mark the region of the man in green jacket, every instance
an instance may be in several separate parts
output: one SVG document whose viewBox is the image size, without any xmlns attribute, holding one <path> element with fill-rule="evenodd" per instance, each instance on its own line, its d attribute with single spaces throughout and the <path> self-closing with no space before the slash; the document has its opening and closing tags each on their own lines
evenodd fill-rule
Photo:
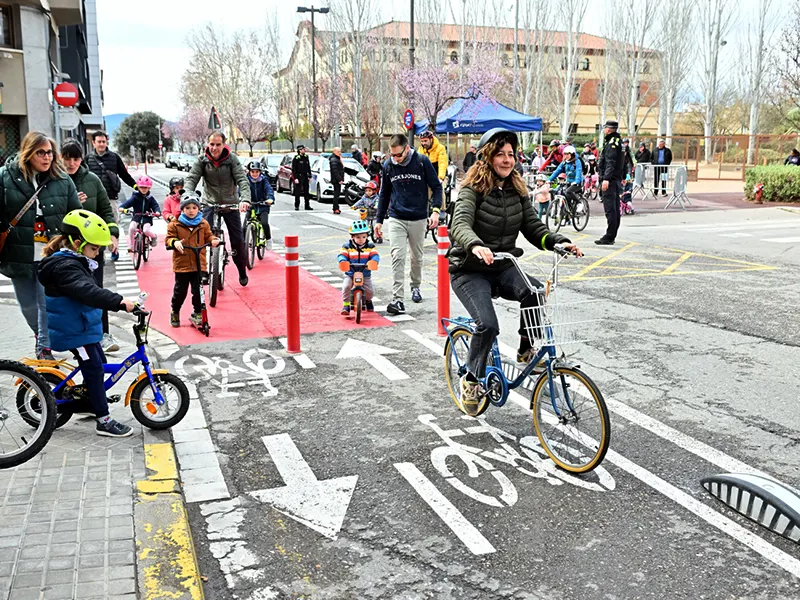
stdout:
<svg viewBox="0 0 800 600">
<path fill-rule="evenodd" d="M 251 199 L 249 181 L 237 155 L 231 152 L 226 143 L 226 137 L 223 131 L 215 130 L 209 135 L 208 144 L 203 155 L 196 160 L 185 182 L 185 189 L 189 192 L 194 192 L 201 178 L 204 180 L 203 200 L 204 204 L 232 206 L 238 204 L 239 212 L 245 212 L 249 210 Z M 238 269 L 240 286 L 246 286 L 249 280 L 246 269 L 246 256 L 240 215 L 233 211 L 226 211 L 222 213 L 230 238 L 230 246 L 234 262 Z M 213 225 L 213 208 L 206 206 L 203 210 L 203 217 Z"/>
<path fill-rule="evenodd" d="M 92 172 L 88 168 L 83 162 L 84 155 L 82 146 L 77 140 L 69 139 L 62 144 L 61 153 L 65 168 L 72 180 L 78 192 L 78 196 L 85 209 L 101 217 L 108 225 L 112 238 L 112 244 L 109 248 L 112 254 L 118 251 L 119 230 L 115 220 L 115 214 L 105 187 L 100 178 Z M 109 330 L 108 313 L 104 309 L 102 317 L 103 335 L 102 346 L 105 353 L 117 352 L 121 347 Z M 94 279 L 99 287 L 103 287 L 104 274 L 105 252 L 101 249 L 96 258 L 98 266 L 93 272 Z"/>
</svg>

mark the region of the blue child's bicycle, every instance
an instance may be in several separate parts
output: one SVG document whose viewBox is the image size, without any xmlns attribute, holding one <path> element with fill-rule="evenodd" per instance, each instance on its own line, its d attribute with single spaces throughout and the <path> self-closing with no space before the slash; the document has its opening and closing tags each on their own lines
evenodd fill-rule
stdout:
<svg viewBox="0 0 800 600">
<path fill-rule="evenodd" d="M 570 253 L 562 246 L 556 245 L 552 270 L 544 286 L 540 288 L 534 287 L 513 255 L 506 253 L 495 253 L 495 259 L 510 260 L 539 300 L 536 306 L 520 308 L 525 329 L 530 339 L 536 341 L 540 348 L 534 358 L 520 371 L 516 364 L 502 359 L 497 340 L 493 343 L 484 377 L 480 381 L 481 393 L 477 414 L 481 414 L 492 404 L 499 407 L 505 405 L 511 390 L 522 386 L 532 390 L 530 406 L 533 416 L 533 424 L 543 449 L 558 466 L 569 472 L 578 473 L 591 471 L 601 463 L 608 449 L 610 441 L 610 425 L 608 412 L 602 395 L 595 383 L 576 365 L 569 363 L 563 354 L 558 355 L 556 344 L 561 344 L 562 333 L 566 334 L 566 324 L 560 319 L 563 306 L 549 300 L 557 286 L 559 263 Z M 442 319 L 443 326 L 448 330 L 444 352 L 445 375 L 452 398 L 461 411 L 466 413 L 461 402 L 461 377 L 466 374 L 469 345 L 476 326 L 471 318 L 457 317 L 453 319 Z M 589 323 L 586 302 L 571 303 L 572 308 L 579 307 L 587 320 L 569 323 L 571 329 Z M 538 377 L 531 384 L 530 375 L 538 373 Z"/>
<path fill-rule="evenodd" d="M 138 306 L 133 313 L 138 319 L 133 328 L 137 349 L 121 363 L 104 364 L 104 372 L 110 375 L 105 381 L 105 390 L 111 389 L 133 365 L 141 364 L 144 371 L 129 385 L 124 401 L 126 406 L 130 405 L 134 417 L 143 425 L 151 429 L 168 429 L 181 421 L 188 411 L 190 399 L 188 389 L 181 379 L 165 370 L 152 369 L 146 350 L 148 328 L 151 313 Z M 81 372 L 81 368 L 66 361 L 50 361 L 26 360 L 25 362 L 42 375 L 53 388 L 57 408 L 56 427 L 61 427 L 76 413 L 91 413 L 88 392 L 84 384 L 73 381 Z M 31 403 L 25 389 L 21 387 L 17 396 L 17 408 L 21 417 L 32 427 L 39 427 L 41 414 L 36 405 Z M 109 402 L 119 402 L 121 396 L 109 396 Z"/>
</svg>

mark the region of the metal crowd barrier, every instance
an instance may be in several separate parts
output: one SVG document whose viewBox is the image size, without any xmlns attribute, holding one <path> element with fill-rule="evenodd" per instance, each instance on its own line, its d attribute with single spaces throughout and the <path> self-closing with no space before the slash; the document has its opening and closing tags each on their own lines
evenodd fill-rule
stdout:
<svg viewBox="0 0 800 600">
<path fill-rule="evenodd" d="M 686 193 L 688 178 L 688 173 L 686 165 L 654 165 L 650 163 L 637 163 L 635 166 L 632 199 L 636 197 L 637 193 L 641 193 L 643 201 L 651 197 L 656 200 L 657 193 L 661 192 L 668 196 L 669 200 L 664 209 L 668 208 L 675 203 L 685 210 L 687 204 L 692 205 Z"/>
</svg>

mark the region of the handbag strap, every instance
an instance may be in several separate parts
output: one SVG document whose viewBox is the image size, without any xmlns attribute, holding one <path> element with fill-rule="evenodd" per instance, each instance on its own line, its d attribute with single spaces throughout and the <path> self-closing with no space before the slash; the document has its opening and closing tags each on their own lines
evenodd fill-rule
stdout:
<svg viewBox="0 0 800 600">
<path fill-rule="evenodd" d="M 43 183 L 37 188 L 32 196 L 26 203 L 20 211 L 10 222 L 10 228 L 16 227 L 16 225 L 22 217 L 30 208 L 36 200 L 39 194 L 44 187 L 46 187 L 47 183 Z"/>
</svg>

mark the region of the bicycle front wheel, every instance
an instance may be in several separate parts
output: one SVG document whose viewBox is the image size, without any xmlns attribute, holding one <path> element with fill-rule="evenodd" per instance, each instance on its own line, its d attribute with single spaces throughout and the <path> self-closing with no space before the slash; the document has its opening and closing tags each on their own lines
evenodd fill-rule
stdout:
<svg viewBox="0 0 800 600">
<path fill-rule="evenodd" d="M 562 221 L 561 214 L 561 205 L 559 200 L 552 200 L 548 205 L 545 216 L 545 226 L 552 232 L 558 232 L 561 226 Z"/>
<path fill-rule="evenodd" d="M 245 234 L 246 264 L 247 268 L 251 270 L 253 269 L 255 261 L 256 243 L 253 224 L 248 222 L 245 229 Z"/>
<path fill-rule="evenodd" d="M 221 247 L 212 248 L 210 263 L 209 282 L 209 307 L 215 307 L 217 298 L 217 295 L 220 288 L 219 282 L 221 262 Z"/>
<path fill-rule="evenodd" d="M 363 294 L 362 290 L 357 289 L 353 292 L 352 299 L 353 304 L 352 308 L 355 312 L 355 320 L 358 325 L 361 321 L 362 311 Z"/>
<path fill-rule="evenodd" d="M 13 467 L 28 461 L 41 451 L 49 440 L 55 428 L 56 414 L 56 403 L 50 387 L 40 374 L 23 364 L 8 360 L 0 360 L 0 469 Z M 36 420 L 25 419 L 36 414 Z"/>
<path fill-rule="evenodd" d="M 133 257 L 133 265 L 135 270 L 138 270 L 141 264 L 142 254 L 142 237 L 138 236 L 134 238 Z"/>
<path fill-rule="evenodd" d="M 461 402 L 461 379 L 467 372 L 467 363 L 470 344 L 473 334 L 468 328 L 457 328 L 450 331 L 444 350 L 444 358 L 445 376 L 451 397 L 459 410 L 467 414 Z M 480 401 L 477 412 L 474 416 L 480 415 L 488 409 L 489 401 L 485 395 Z M 487 365 L 492 365 L 493 361 L 490 355 Z"/>
<path fill-rule="evenodd" d="M 578 368 L 557 365 L 553 370 L 553 386 L 555 394 L 551 394 L 547 370 L 538 378 L 532 396 L 532 408 L 533 424 L 543 449 L 558 466 L 568 472 L 581 473 L 591 471 L 601 463 L 609 447 L 611 431 L 608 411 L 601 393 L 592 380 Z"/>
<path fill-rule="evenodd" d="M 151 247 L 151 243 L 149 238 L 144 238 L 143 236 L 141 244 L 142 250 L 142 255 L 144 262 L 148 262 L 150 249 Z"/>
<path fill-rule="evenodd" d="M 138 422 L 151 429 L 158 430 L 167 429 L 176 425 L 183 419 L 189 408 L 190 398 L 188 390 L 184 382 L 176 375 L 169 373 L 153 374 L 154 382 L 164 399 L 164 403 L 159 406 L 155 401 L 155 395 L 149 379 L 145 378 L 138 382 L 131 393 L 131 411 Z"/>
<path fill-rule="evenodd" d="M 590 206 L 587 198 L 585 196 L 578 199 L 575 204 L 574 213 L 572 217 L 572 221 L 574 229 L 579 232 L 586 228 L 590 215 Z"/>
</svg>

